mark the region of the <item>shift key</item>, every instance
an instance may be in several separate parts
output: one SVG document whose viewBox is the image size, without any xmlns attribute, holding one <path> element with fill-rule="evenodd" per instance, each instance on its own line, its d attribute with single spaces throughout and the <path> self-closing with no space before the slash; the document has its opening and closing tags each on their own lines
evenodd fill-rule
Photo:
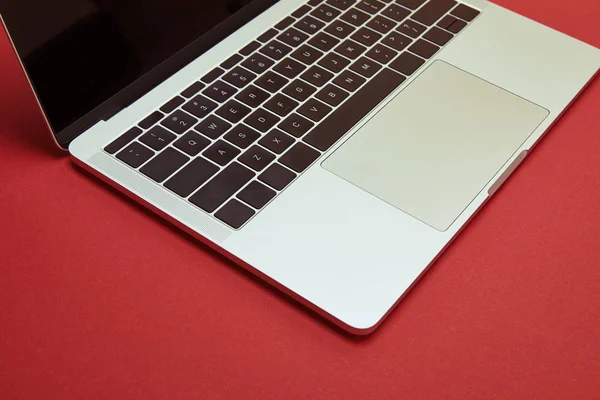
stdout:
<svg viewBox="0 0 600 400">
<path fill-rule="evenodd" d="M 254 172 L 238 163 L 234 162 L 221 172 L 213 179 L 204 186 L 189 199 L 193 203 L 205 211 L 211 213 L 214 211 L 239 190 L 255 176 Z"/>
</svg>

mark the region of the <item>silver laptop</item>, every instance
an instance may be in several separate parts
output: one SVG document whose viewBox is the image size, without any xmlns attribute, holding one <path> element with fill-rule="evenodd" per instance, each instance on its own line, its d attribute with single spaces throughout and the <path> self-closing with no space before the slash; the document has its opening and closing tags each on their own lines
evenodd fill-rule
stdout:
<svg viewBox="0 0 600 400">
<path fill-rule="evenodd" d="M 355 334 L 371 333 L 474 215 L 496 191 L 600 69 L 600 50 L 483 0 L 204 0 L 58 0 L 0 0 L 3 20 L 58 146 L 69 152 L 74 162 L 344 329 Z"/>
</svg>

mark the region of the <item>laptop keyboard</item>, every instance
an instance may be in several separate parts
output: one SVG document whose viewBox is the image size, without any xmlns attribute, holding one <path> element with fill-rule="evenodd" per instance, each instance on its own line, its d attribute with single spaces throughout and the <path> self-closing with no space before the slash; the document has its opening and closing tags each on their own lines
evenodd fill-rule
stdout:
<svg viewBox="0 0 600 400">
<path fill-rule="evenodd" d="M 261 210 L 374 108 L 420 68 L 478 15 L 478 11 L 452 0 L 311 0 L 251 42 L 177 96 L 149 115 L 106 147 L 105 151 L 234 229 L 239 229 Z"/>
</svg>

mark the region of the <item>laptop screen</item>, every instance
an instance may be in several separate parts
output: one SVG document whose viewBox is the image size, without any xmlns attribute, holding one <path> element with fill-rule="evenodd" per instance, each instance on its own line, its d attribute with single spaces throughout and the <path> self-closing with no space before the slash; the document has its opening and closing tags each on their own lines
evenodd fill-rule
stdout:
<svg viewBox="0 0 600 400">
<path fill-rule="evenodd" d="M 272 4 L 274 0 L 29 0 L 0 0 L 0 12 L 53 130 L 58 133 L 84 116 L 183 49 L 204 39 L 189 62 Z M 167 78 L 167 75 L 155 80 L 154 85 Z M 185 65 L 171 68 L 170 74 Z"/>
</svg>

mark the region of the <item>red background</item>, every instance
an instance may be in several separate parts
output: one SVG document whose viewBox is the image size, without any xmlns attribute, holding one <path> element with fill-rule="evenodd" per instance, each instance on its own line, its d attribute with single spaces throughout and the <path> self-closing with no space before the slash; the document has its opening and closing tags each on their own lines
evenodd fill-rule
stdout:
<svg viewBox="0 0 600 400">
<path fill-rule="evenodd" d="M 417 399 L 600 399 L 600 79 L 596 80 L 376 333 L 362 340 L 345 335 L 98 181 L 89 178 L 53 147 L 6 38 L 1 34 L 0 47 L 0 397 L 4 399 Z M 600 48 L 599 0 L 562 0 L 501 0 L 505 6 Z"/>
</svg>

